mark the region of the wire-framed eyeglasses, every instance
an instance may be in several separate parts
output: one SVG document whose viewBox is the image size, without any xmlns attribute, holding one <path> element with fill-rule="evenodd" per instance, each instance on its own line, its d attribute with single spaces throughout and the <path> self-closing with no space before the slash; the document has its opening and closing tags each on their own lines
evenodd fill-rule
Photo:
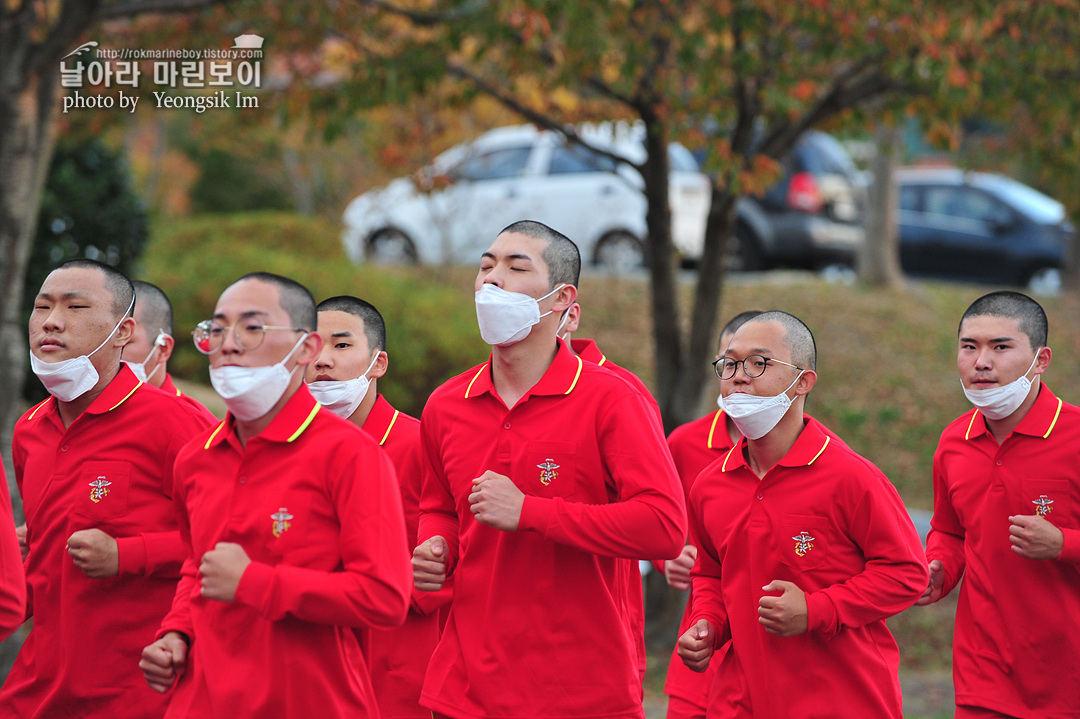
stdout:
<svg viewBox="0 0 1080 719">
<path fill-rule="evenodd" d="M 234 339 L 240 348 L 246 351 L 256 350 L 262 343 L 267 331 L 276 330 L 298 332 L 306 332 L 306 329 L 287 326 L 279 326 L 265 325 L 261 320 L 251 317 L 241 319 L 231 326 Z M 198 351 L 206 355 L 211 355 L 217 352 L 222 346 L 226 332 L 231 329 L 214 320 L 207 319 L 198 323 L 192 333 L 194 343 Z"/>
<path fill-rule="evenodd" d="M 739 365 L 743 365 L 743 370 L 747 377 L 754 378 L 761 376 L 772 362 L 788 366 L 800 370 L 804 369 L 796 365 L 770 357 L 755 354 L 748 356 L 741 361 L 726 357 L 722 357 L 712 363 L 717 377 L 722 380 L 728 380 L 734 377 Z"/>
</svg>

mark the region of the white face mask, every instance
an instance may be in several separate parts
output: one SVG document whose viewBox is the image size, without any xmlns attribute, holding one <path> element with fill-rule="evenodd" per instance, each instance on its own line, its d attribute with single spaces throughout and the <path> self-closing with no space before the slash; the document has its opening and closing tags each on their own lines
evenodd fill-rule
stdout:
<svg viewBox="0 0 1080 719">
<path fill-rule="evenodd" d="M 506 291 L 493 284 L 485 284 L 480 291 L 475 292 L 475 304 L 481 336 L 485 342 L 491 345 L 508 345 L 523 340 L 540 320 L 552 312 L 541 314 L 539 308 L 539 301 L 550 296 L 566 285 L 560 285 L 540 298 L 535 299 L 525 294 Z"/>
<path fill-rule="evenodd" d="M 987 417 L 992 420 L 999 420 L 1009 416 L 1018 409 L 1027 396 L 1033 383 L 1026 376 L 1034 367 L 1039 355 L 1038 350 L 1027 372 L 1016 380 L 1006 385 L 986 389 L 976 390 L 967 389 L 961 380 L 962 388 L 967 399 Z"/>
<path fill-rule="evenodd" d="M 266 415 L 280 399 L 286 390 L 293 374 L 299 365 L 291 370 L 286 369 L 285 365 L 310 333 L 305 333 L 297 342 L 283 360 L 271 366 L 253 367 L 227 366 L 210 369 L 211 382 L 215 390 L 224 401 L 229 411 L 240 421 L 252 421 Z"/>
<path fill-rule="evenodd" d="M 370 381 L 367 375 L 377 361 L 379 353 L 377 352 L 368 367 L 362 375 L 352 380 L 336 381 L 331 380 L 312 382 L 308 383 L 308 389 L 319 403 L 339 416 L 347 419 L 351 416 L 366 396 L 369 390 Z"/>
<path fill-rule="evenodd" d="M 148 383 L 150 378 L 156 374 L 165 364 L 159 363 L 149 375 L 146 374 L 146 364 L 159 347 L 163 347 L 166 345 L 165 338 L 171 336 L 160 330 L 150 351 L 142 363 L 125 362 L 131 370 L 140 381 L 144 383 Z"/>
<path fill-rule="evenodd" d="M 50 363 L 37 358 L 31 350 L 30 354 L 31 368 L 49 393 L 58 400 L 64 402 L 71 402 L 84 394 L 95 386 L 100 378 L 99 374 L 89 358 L 108 343 L 133 307 L 134 295 L 131 304 L 121 319 L 101 344 L 94 350 L 86 355 Z"/>
<path fill-rule="evenodd" d="M 788 410 L 792 401 L 786 394 L 797 382 L 805 370 L 801 370 L 787 389 L 775 396 L 763 397 L 742 393 L 734 393 L 727 396 L 718 398 L 718 404 L 732 420 L 741 434 L 751 440 L 759 439 L 772 430 Z"/>
</svg>

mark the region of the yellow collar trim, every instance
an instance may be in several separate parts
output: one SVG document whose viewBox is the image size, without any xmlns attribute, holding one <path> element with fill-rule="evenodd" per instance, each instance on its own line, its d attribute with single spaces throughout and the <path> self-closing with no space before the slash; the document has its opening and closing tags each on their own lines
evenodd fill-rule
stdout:
<svg viewBox="0 0 1080 719">
<path fill-rule="evenodd" d="M 29 420 L 33 419 L 37 412 L 46 404 L 53 398 L 50 396 L 44 400 L 34 407 L 32 411 L 29 415 L 27 419 Z"/>
<path fill-rule="evenodd" d="M 726 467 L 728 460 L 732 454 L 738 447 L 740 443 L 736 443 L 727 453 L 724 458 L 722 465 L 722 471 L 726 471 Z"/>
<path fill-rule="evenodd" d="M 1063 402 L 1062 402 L 1061 398 L 1058 398 L 1058 403 L 1056 411 L 1053 420 L 1050 425 L 1050 426 L 1046 432 L 1043 436 L 1044 439 L 1049 437 L 1056 424 L 1060 415 L 1061 410 Z"/>
<path fill-rule="evenodd" d="M 290 443 L 297 439 L 307 428 L 320 410 L 322 405 L 320 403 L 316 402 L 311 411 L 305 420 L 301 425 L 286 441 Z"/>
<path fill-rule="evenodd" d="M 204 445 L 204 449 L 209 449 L 211 444 L 214 440 L 217 435 L 226 424 L 226 420 L 222 420 L 222 421 L 210 436 L 207 441 Z"/>
<path fill-rule="evenodd" d="M 470 392 L 472 387 L 475 382 L 480 376 L 486 367 L 487 368 L 489 363 L 486 363 L 480 367 L 480 368 L 469 383 L 466 390 L 465 394 L 465 398 L 470 398 Z"/>
<path fill-rule="evenodd" d="M 807 464 L 807 466 L 811 466 L 821 455 L 825 450 L 831 441 L 831 437 L 827 436 L 824 443 L 821 448 L 818 452 Z"/>
<path fill-rule="evenodd" d="M 574 378 L 573 382 L 564 394 L 565 395 L 569 395 L 574 389 L 580 377 L 583 365 L 582 358 L 574 356 L 577 360 L 578 364 L 577 371 Z"/>
<path fill-rule="evenodd" d="M 141 387 L 143 383 L 139 382 L 129 393 L 107 411 L 111 411 L 115 409 L 125 402 L 128 399 Z"/>
<path fill-rule="evenodd" d="M 379 443 L 380 447 L 384 444 L 389 436 L 392 429 L 400 412 L 397 410 L 395 410 L 394 414 L 387 428 L 385 433 Z"/>
<path fill-rule="evenodd" d="M 965 440 L 969 440 L 975 419 L 979 416 L 979 411 L 976 409 L 973 414 L 966 431 L 965 436 Z"/>
<path fill-rule="evenodd" d="M 715 414 L 709 431 L 707 442 L 707 449 L 713 449 L 714 447 L 713 440 L 716 427 L 720 417 L 724 414 L 722 409 L 718 409 Z"/>
</svg>

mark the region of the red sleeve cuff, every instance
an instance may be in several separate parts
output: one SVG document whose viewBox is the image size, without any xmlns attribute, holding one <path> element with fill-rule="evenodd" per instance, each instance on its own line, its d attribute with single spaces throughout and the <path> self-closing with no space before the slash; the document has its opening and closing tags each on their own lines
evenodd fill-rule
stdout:
<svg viewBox="0 0 1080 719">
<path fill-rule="evenodd" d="M 1062 552 L 1058 559 L 1064 561 L 1076 563 L 1080 563 L 1080 530 L 1062 528 L 1064 545 Z"/>
<path fill-rule="evenodd" d="M 551 521 L 554 501 L 550 499 L 526 495 L 524 500 L 518 526 L 519 531 L 524 530 L 534 531 L 545 537 Z"/>
<path fill-rule="evenodd" d="M 838 633 L 837 618 L 835 607 L 826 595 L 820 592 L 805 594 L 808 616 L 808 631 L 813 631 L 823 635 L 826 639 L 830 639 Z"/>
<path fill-rule="evenodd" d="M 271 587 L 275 572 L 273 566 L 260 562 L 252 561 L 243 572 L 235 594 L 235 601 L 251 606 L 264 616 L 271 618 L 267 609 Z"/>
<path fill-rule="evenodd" d="M 134 574 L 141 575 L 146 573 L 147 559 L 147 547 L 143 536 L 117 538 L 118 564 L 118 575 Z"/>
</svg>

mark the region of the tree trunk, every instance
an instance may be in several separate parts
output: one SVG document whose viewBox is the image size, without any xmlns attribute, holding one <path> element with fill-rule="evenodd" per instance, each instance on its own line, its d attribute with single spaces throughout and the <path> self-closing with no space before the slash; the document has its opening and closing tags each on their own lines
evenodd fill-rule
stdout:
<svg viewBox="0 0 1080 719">
<path fill-rule="evenodd" d="M 899 287 L 904 283 L 899 257 L 898 216 L 898 193 L 893 173 L 900 150 L 901 136 L 899 128 L 881 126 L 877 133 L 876 151 L 872 163 L 874 179 L 869 192 L 869 203 L 866 221 L 866 236 L 858 257 L 858 276 L 863 283 L 876 287 Z"/>
<path fill-rule="evenodd" d="M 669 200 L 669 167 L 667 151 L 667 139 L 662 124 L 645 117 L 647 158 L 642 169 L 647 206 L 646 221 L 648 234 L 646 252 L 650 272 L 654 351 L 654 365 L 656 369 L 657 398 L 667 432 L 674 428 L 670 421 L 680 375 L 683 369 L 683 343 L 681 335 L 681 319 L 676 272 L 676 256 L 671 233 L 671 216 Z"/>
</svg>

